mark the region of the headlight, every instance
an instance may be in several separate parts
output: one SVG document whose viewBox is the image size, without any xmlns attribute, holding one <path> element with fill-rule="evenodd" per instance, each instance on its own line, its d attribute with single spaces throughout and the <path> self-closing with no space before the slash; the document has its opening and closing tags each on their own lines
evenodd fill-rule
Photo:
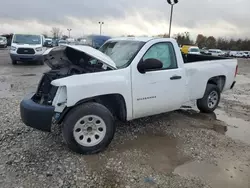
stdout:
<svg viewBox="0 0 250 188">
<path fill-rule="evenodd" d="M 13 51 L 17 50 L 15 49 L 17 48 L 13 46 L 12 45 L 10 50 Z"/>
<path fill-rule="evenodd" d="M 37 47 L 39 48 L 35 48 L 35 49 L 37 52 L 42 51 L 42 47 Z"/>
</svg>

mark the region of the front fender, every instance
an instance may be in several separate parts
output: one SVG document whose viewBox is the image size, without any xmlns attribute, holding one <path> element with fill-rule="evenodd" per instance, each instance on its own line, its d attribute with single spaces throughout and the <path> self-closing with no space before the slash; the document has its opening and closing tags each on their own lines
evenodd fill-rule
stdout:
<svg viewBox="0 0 250 188">
<path fill-rule="evenodd" d="M 68 107 L 72 107 L 76 105 L 76 103 L 80 101 L 85 99 L 90 98 L 97 96 L 112 94 L 119 94 L 123 96 L 127 107 L 129 112 L 126 117 L 132 117 L 132 99 L 130 74 L 129 69 L 123 69 L 121 70 L 116 70 L 104 72 L 76 75 L 56 80 L 54 80 L 51 84 L 55 86 L 62 87 L 66 87 L 66 95 L 67 101 L 65 105 Z"/>
</svg>

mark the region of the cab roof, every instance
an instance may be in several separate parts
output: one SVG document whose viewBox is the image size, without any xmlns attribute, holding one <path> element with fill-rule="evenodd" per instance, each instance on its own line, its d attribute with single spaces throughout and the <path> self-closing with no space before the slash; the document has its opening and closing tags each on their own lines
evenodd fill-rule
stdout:
<svg viewBox="0 0 250 188">
<path fill-rule="evenodd" d="M 153 39 L 159 39 L 155 37 L 117 37 L 115 38 L 109 39 L 109 41 L 113 41 L 124 40 L 131 40 L 143 42 L 147 42 Z"/>
</svg>

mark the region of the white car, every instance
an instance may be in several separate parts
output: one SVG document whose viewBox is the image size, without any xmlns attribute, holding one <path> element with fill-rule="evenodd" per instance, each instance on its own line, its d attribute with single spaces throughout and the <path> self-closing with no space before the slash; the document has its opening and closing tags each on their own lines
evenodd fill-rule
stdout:
<svg viewBox="0 0 250 188">
<path fill-rule="evenodd" d="M 7 41 L 6 37 L 0 36 L 0 48 L 7 48 Z"/>
<path fill-rule="evenodd" d="M 59 40 L 58 42 L 58 46 L 63 46 L 67 45 L 67 41 L 65 40 Z"/>
<path fill-rule="evenodd" d="M 248 52 L 239 52 L 237 53 L 236 53 L 235 57 L 238 58 L 248 58 L 249 56 Z"/>
<path fill-rule="evenodd" d="M 209 49 L 208 52 L 213 56 L 223 56 L 223 54 L 222 50 L 218 49 Z"/>
<path fill-rule="evenodd" d="M 200 55 L 201 53 L 200 54 L 200 49 L 197 47 L 190 47 L 188 50 L 188 54 L 195 54 Z"/>
<path fill-rule="evenodd" d="M 115 120 L 128 121 L 171 111 L 179 109 L 183 105 L 190 101 L 197 101 L 197 105 L 201 112 L 210 113 L 217 108 L 220 101 L 221 93 L 234 87 L 237 70 L 237 59 L 219 58 L 215 61 L 213 56 L 210 61 L 208 56 L 198 56 L 199 62 L 192 56 L 184 61 L 176 40 L 165 38 L 130 38 L 122 38 L 110 39 L 98 50 L 88 46 L 79 45 L 60 47 L 49 49 L 44 53 L 46 62 L 52 70 L 44 74 L 35 92 L 21 101 L 20 110 L 22 121 L 28 126 L 44 131 L 51 131 L 51 124 L 62 124 L 63 136 L 69 148 L 76 152 L 84 154 L 93 154 L 104 150 L 112 140 L 116 129 Z"/>
<path fill-rule="evenodd" d="M 43 53 L 45 52 L 46 48 L 44 45 L 45 39 L 43 35 L 27 34 L 14 34 L 12 40 L 10 51 L 10 56 L 13 65 L 16 65 L 18 61 L 25 62 L 38 62 L 43 65 L 44 64 Z"/>
<path fill-rule="evenodd" d="M 243 52 L 244 54 L 244 58 L 250 58 L 250 52 Z"/>
</svg>

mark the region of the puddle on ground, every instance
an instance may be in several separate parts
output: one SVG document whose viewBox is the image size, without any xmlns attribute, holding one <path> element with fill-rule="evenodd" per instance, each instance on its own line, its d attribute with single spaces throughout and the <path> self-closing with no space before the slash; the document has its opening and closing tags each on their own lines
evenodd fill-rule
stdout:
<svg viewBox="0 0 250 188">
<path fill-rule="evenodd" d="M 216 113 L 217 119 L 222 121 L 228 124 L 226 135 L 234 139 L 240 140 L 245 143 L 250 144 L 250 122 L 244 120 L 239 118 L 234 117 L 230 117 L 226 112 L 220 110 L 216 110 Z"/>
<path fill-rule="evenodd" d="M 204 162 L 195 161 L 179 166 L 174 170 L 174 174 L 177 174 L 184 177 L 199 177 L 203 179 L 207 182 L 214 188 L 220 188 L 224 187 L 231 188 L 244 188 L 249 187 L 248 180 L 248 175 L 250 171 L 249 167 L 245 164 L 237 162 L 228 161 L 222 160 L 224 161 L 218 161 L 218 165 L 211 164 Z"/>
<path fill-rule="evenodd" d="M 179 151 L 177 147 L 181 144 L 179 140 L 175 138 L 170 138 L 169 136 L 157 134 L 151 134 L 149 133 L 145 135 L 139 135 L 135 140 L 127 141 L 123 144 L 119 146 L 118 151 L 119 152 L 123 152 L 129 150 L 138 150 L 145 154 L 146 157 L 143 163 L 144 163 L 152 168 L 156 171 L 162 173 L 168 173 L 172 172 L 175 168 L 177 166 L 185 163 L 186 162 L 190 159 L 182 155 Z M 139 158 L 138 161 L 140 160 Z"/>
<path fill-rule="evenodd" d="M 97 172 L 104 168 L 107 163 L 106 159 L 119 159 L 123 163 L 133 164 L 143 166 L 143 168 L 150 168 L 157 172 L 167 174 L 172 173 L 174 169 L 178 166 L 183 164 L 188 161 L 190 161 L 190 158 L 182 154 L 177 147 L 181 144 L 180 141 L 175 138 L 170 138 L 169 136 L 163 135 L 151 134 L 149 133 L 144 135 L 138 135 L 136 139 L 126 141 L 122 144 L 116 145 L 115 150 L 109 149 L 104 152 L 105 157 L 100 157 L 99 155 L 91 156 L 85 156 L 84 158 L 91 167 L 93 169 Z M 139 156 L 137 152 L 140 152 Z"/>
</svg>

